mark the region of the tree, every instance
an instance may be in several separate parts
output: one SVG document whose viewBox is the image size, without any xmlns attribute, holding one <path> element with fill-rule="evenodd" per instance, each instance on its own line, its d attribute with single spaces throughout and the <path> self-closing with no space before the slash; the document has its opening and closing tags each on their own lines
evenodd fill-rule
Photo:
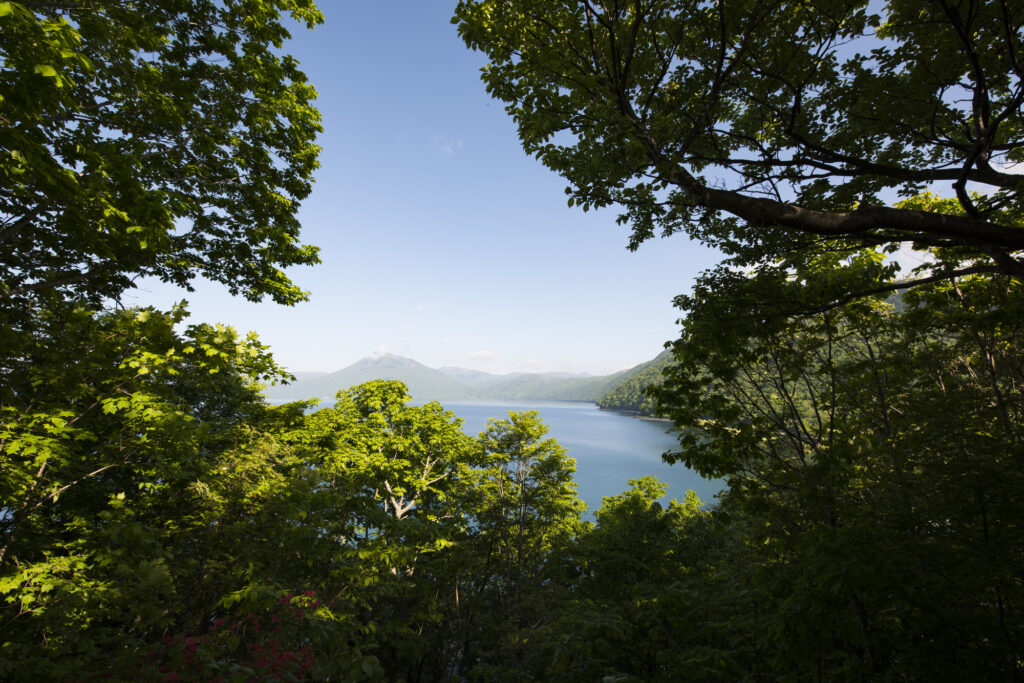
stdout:
<svg viewBox="0 0 1024 683">
<path fill-rule="evenodd" d="M 553 617 L 554 596 L 560 589 L 554 566 L 561 548 L 587 527 L 580 519 L 587 506 L 576 495 L 575 462 L 553 438 L 545 438 L 548 430 L 537 411 L 509 412 L 507 419 L 491 418 L 478 438 L 483 451 L 483 466 L 477 473 L 477 498 L 471 518 L 474 531 L 472 565 L 462 578 L 463 590 L 469 599 L 462 615 L 465 644 L 459 655 L 461 672 L 476 680 L 520 680 L 530 672 L 539 674 L 537 656 L 544 644 L 542 626 Z"/>
<path fill-rule="evenodd" d="M 1024 6 L 999 0 L 975 3 L 892 1 L 879 8 L 863 0 L 814 3 L 753 0 L 595 2 L 591 0 L 480 0 L 459 2 L 454 18 L 466 43 L 489 58 L 482 75 L 489 93 L 508 104 L 525 151 L 568 180 L 569 205 L 625 207 L 619 221 L 632 225 L 631 249 L 655 234 L 682 231 L 725 252 L 741 270 L 784 260 L 794 253 L 854 255 L 865 248 L 877 250 L 874 264 L 861 264 L 855 280 L 822 300 L 833 303 L 849 292 L 883 287 L 892 273 L 880 257 L 902 245 L 939 250 L 928 278 L 970 273 L 1024 274 L 1024 207 L 1019 176 L 1011 167 L 1024 159 L 1021 106 L 1024 101 Z M 956 201 L 932 201 L 922 192 L 929 187 L 944 188 Z"/>
<path fill-rule="evenodd" d="M 577 496 L 572 476 L 575 470 L 575 461 L 569 458 L 565 449 L 552 439 L 544 437 L 548 431 L 537 411 L 509 412 L 508 420 L 491 419 L 480 436 L 486 459 L 485 478 L 481 485 L 485 498 L 485 506 L 478 515 L 481 530 L 493 545 L 499 586 L 513 619 L 523 622 L 522 611 L 527 607 L 520 594 L 536 581 L 547 550 L 560 539 L 571 536 L 585 507 Z"/>
<path fill-rule="evenodd" d="M 318 263 L 316 248 L 298 244 L 297 203 L 309 193 L 318 153 L 319 113 L 310 105 L 316 94 L 293 59 L 278 52 L 289 33 L 280 20 L 282 10 L 310 28 L 323 19 L 311 0 L 184 2 L 159 0 L 127 1 L 76 3 L 0 2 L 0 117 L 5 132 L 0 151 L 0 308 L 21 309 L 47 292 L 63 292 L 95 303 L 119 296 L 139 276 L 153 276 L 185 287 L 199 274 L 253 300 L 267 296 L 280 303 L 295 303 L 306 295 L 279 270 L 288 265 Z"/>
<path fill-rule="evenodd" d="M 742 525 L 725 525 L 721 509 L 707 511 L 693 492 L 689 490 L 682 505 L 673 499 L 666 508 L 656 501 L 667 492 L 667 486 L 651 476 L 629 481 L 630 490 L 604 499 L 596 513 L 597 525 L 570 545 L 569 597 L 558 607 L 556 620 L 547 634 L 548 674 L 571 680 L 742 680 L 754 668 L 758 605 L 748 579 L 758 559 L 740 531 Z"/>
<path fill-rule="evenodd" d="M 281 11 L 312 28 L 322 17 L 310 0 L 208 0 L 74 3 L 0 2 L 0 354 L 0 624 L 3 679 L 90 677 L 155 678 L 196 654 L 196 641 L 237 609 L 268 603 L 320 610 L 316 623 L 297 618 L 276 673 L 297 674 L 311 664 L 301 645 L 316 635 L 336 653 L 330 674 L 373 676 L 375 664 L 350 647 L 363 634 L 346 602 L 341 630 L 321 627 L 338 616 L 283 588 L 310 590 L 293 561 L 305 547 L 337 528 L 308 512 L 337 510 L 338 496 L 324 502 L 324 488 L 276 437 L 300 418 L 303 406 L 267 407 L 258 383 L 286 377 L 252 333 L 246 339 L 219 325 L 182 326 L 186 311 L 108 310 L 138 277 L 151 276 L 186 287 L 198 275 L 226 285 L 232 293 L 290 304 L 305 297 L 280 268 L 317 262 L 316 249 L 298 244 L 297 202 L 307 195 L 317 162 L 319 115 L 311 105 L 315 93 L 292 58 L 279 53 L 287 34 Z M 259 625 L 234 621 L 202 673 L 267 671 L 243 640 Z M 167 633 L 181 634 L 184 647 L 166 652 L 171 662 L 146 660 Z M 334 587 L 353 575 L 338 570 L 319 584 Z M 263 638 L 252 647 L 278 645 Z"/>
<path fill-rule="evenodd" d="M 247 472 L 252 461 L 233 450 L 274 411 L 264 404 L 256 382 L 281 372 L 253 336 L 242 340 L 232 329 L 195 324 L 179 335 L 173 329 L 185 316 L 181 308 L 167 315 L 150 310 L 95 313 L 82 309 L 61 312 L 52 308 L 43 314 L 36 341 L 20 372 L 8 379 L 0 404 L 0 495 L 5 502 L 0 527 L 0 613 L 5 653 L 2 677 L 15 680 L 26 674 L 54 678 L 132 667 L 141 647 L 158 639 L 165 628 L 198 628 L 224 592 L 238 588 L 239 575 L 225 577 L 223 556 L 239 552 L 224 540 L 224 519 L 210 513 L 208 491 L 222 481 L 226 461 Z M 219 535 L 221 544 L 211 560 L 204 539 Z"/>
<path fill-rule="evenodd" d="M 977 275 L 915 288 L 894 301 L 867 299 L 830 311 L 762 326 L 756 334 L 733 338 L 721 333 L 726 325 L 688 320 L 674 351 L 685 362 L 671 366 L 658 396 L 661 408 L 680 428 L 680 448 L 669 456 L 708 476 L 727 477 L 733 514 L 749 528 L 748 541 L 761 568 L 747 583 L 771 609 L 759 632 L 776 652 L 763 663 L 781 672 L 824 670 L 843 677 L 979 678 L 1012 678 L 1020 675 L 1022 622 L 1021 561 L 1023 509 L 1017 492 L 1024 482 L 1016 464 L 1023 452 L 1021 287 L 1009 279 Z"/>
</svg>

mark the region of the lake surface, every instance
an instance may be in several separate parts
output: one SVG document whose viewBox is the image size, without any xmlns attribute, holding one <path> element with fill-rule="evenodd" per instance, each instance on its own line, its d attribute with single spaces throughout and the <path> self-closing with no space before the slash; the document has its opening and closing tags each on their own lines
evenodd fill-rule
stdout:
<svg viewBox="0 0 1024 683">
<path fill-rule="evenodd" d="M 722 481 L 705 479 L 681 464 L 669 465 L 662 461 L 660 454 L 677 446 L 674 435 L 667 433 L 670 423 L 639 419 L 627 413 L 599 409 L 595 403 L 573 402 L 443 402 L 444 407 L 463 419 L 465 433 L 474 436 L 483 430 L 488 418 L 506 418 L 508 411 L 537 410 L 549 430 L 549 435 L 557 440 L 576 461 L 578 494 L 587 504 L 591 514 L 600 506 L 603 497 L 617 494 L 629 488 L 628 480 L 652 474 L 670 487 L 665 501 L 672 498 L 682 499 L 687 489 L 693 489 L 705 503 L 714 502 L 714 495 L 725 487 Z"/>
</svg>

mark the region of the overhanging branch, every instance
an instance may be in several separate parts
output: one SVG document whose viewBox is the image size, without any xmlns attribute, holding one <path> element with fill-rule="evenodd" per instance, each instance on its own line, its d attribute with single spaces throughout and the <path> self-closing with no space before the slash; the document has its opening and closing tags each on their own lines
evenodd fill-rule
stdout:
<svg viewBox="0 0 1024 683">
<path fill-rule="evenodd" d="M 907 235 L 904 241 L 913 241 L 918 234 L 926 238 L 942 238 L 987 252 L 993 248 L 1006 252 L 1024 251 L 1024 230 L 1000 225 L 983 219 L 888 207 L 866 206 L 853 211 L 833 213 L 805 208 L 766 198 L 752 197 L 735 192 L 707 187 L 686 171 L 676 170 L 671 176 L 671 181 L 685 191 L 700 207 L 724 211 L 758 226 L 779 226 L 824 236 L 864 236 L 880 229 Z"/>
</svg>

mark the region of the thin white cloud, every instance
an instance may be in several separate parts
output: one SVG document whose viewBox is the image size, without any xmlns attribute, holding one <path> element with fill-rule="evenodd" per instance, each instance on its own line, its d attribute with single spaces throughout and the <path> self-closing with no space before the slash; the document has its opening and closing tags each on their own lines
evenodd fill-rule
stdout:
<svg viewBox="0 0 1024 683">
<path fill-rule="evenodd" d="M 436 150 L 448 156 L 454 156 L 457 150 L 461 149 L 464 143 L 462 139 L 452 140 L 446 140 L 436 135 L 432 140 L 432 144 Z"/>
<path fill-rule="evenodd" d="M 480 360 L 484 359 L 489 360 L 494 360 L 500 357 L 498 353 L 492 350 L 483 349 L 472 352 L 466 355 L 469 359 Z"/>
</svg>

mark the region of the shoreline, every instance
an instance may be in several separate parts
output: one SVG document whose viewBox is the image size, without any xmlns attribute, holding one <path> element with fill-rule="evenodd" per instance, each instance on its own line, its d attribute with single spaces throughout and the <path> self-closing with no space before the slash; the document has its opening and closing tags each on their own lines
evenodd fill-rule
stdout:
<svg viewBox="0 0 1024 683">
<path fill-rule="evenodd" d="M 640 420 L 656 422 L 662 422 L 671 424 L 671 419 L 666 418 L 644 415 L 637 411 L 611 407 L 603 407 L 598 404 L 598 409 L 604 411 L 611 411 Z"/>
</svg>

